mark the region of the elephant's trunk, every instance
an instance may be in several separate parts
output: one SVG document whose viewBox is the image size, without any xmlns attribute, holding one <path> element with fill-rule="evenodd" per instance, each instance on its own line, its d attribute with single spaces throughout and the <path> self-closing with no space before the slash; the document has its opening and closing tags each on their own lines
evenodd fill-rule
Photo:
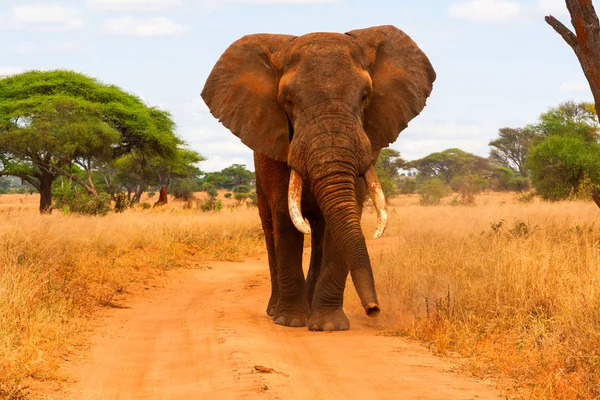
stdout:
<svg viewBox="0 0 600 400">
<path fill-rule="evenodd" d="M 328 226 L 335 244 L 339 249 L 344 262 L 348 267 L 355 287 L 368 316 L 373 317 L 377 316 L 380 310 L 375 289 L 373 275 L 364 237 L 362 233 L 355 191 L 356 179 L 354 175 L 349 173 L 338 173 L 327 175 L 316 180 L 314 184 L 314 194 Z M 296 218 L 294 222 L 299 229 L 303 227 L 304 222 L 300 213 L 300 218 Z M 292 170 L 292 177 L 291 182 L 301 179 L 296 172 Z M 299 197 L 290 190 L 290 199 L 299 199 Z M 297 190 L 297 185 L 290 184 L 290 188 Z M 300 203 L 289 208 L 300 208 Z"/>
</svg>

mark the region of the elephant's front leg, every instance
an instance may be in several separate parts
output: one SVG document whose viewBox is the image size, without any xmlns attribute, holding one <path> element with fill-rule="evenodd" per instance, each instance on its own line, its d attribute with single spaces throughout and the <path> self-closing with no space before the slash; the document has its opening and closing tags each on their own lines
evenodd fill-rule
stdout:
<svg viewBox="0 0 600 400">
<path fill-rule="evenodd" d="M 323 245 L 325 225 L 323 218 L 320 215 L 316 218 L 311 218 L 310 225 L 312 230 L 311 239 L 311 255 L 308 273 L 306 278 L 309 307 L 312 308 L 312 303 L 317 282 L 320 275 L 323 258 Z"/>
<path fill-rule="evenodd" d="M 341 251 L 336 247 L 335 242 L 326 228 L 325 235 L 324 250 L 322 270 L 316 285 L 314 296 L 311 307 L 311 312 L 308 324 L 309 329 L 315 331 L 325 331 L 348 330 L 350 326 L 348 319 L 343 311 L 343 299 L 346 282 L 349 271 L 347 266 L 342 259 Z"/>
<path fill-rule="evenodd" d="M 278 296 L 273 319 L 276 324 L 294 327 L 306 326 L 308 315 L 308 304 L 306 284 L 302 267 L 302 256 L 304 236 L 294 226 L 289 216 L 286 203 L 285 209 L 276 211 L 273 216 L 277 283 L 277 292 Z"/>
<path fill-rule="evenodd" d="M 313 298 L 311 304 L 311 311 L 308 326 L 310 330 L 325 331 L 348 330 L 350 326 L 349 321 L 343 310 L 343 304 L 344 292 L 349 270 L 349 268 L 343 260 L 342 250 L 338 246 L 330 231 L 325 226 L 325 239 L 323 243 L 323 252 L 321 272 L 316 285 Z M 363 204 L 366 191 L 366 187 L 363 181 L 359 181 L 355 189 L 356 191 L 355 195 L 357 200 L 359 216 L 362 215 Z"/>
</svg>

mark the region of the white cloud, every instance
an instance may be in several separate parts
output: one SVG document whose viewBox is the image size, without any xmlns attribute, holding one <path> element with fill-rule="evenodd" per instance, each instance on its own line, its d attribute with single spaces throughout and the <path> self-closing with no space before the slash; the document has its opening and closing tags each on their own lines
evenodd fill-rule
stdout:
<svg viewBox="0 0 600 400">
<path fill-rule="evenodd" d="M 555 16 L 568 16 L 569 14 L 564 0 L 538 0 L 538 6 L 544 14 L 551 14 Z"/>
<path fill-rule="evenodd" d="M 86 3 L 87 7 L 94 9 L 116 11 L 155 11 L 169 9 L 181 5 L 181 0 L 87 0 Z"/>
<path fill-rule="evenodd" d="M 59 5 L 45 4 L 39 4 L 35 5 L 30 5 L 16 6 L 12 8 L 12 17 L 11 24 L 13 29 L 27 29 L 41 31 L 56 31 L 80 29 L 84 25 L 82 20 L 74 9 Z"/>
<path fill-rule="evenodd" d="M 560 87 L 561 90 L 567 92 L 588 92 L 590 91 L 590 87 L 588 83 L 584 81 L 580 80 L 571 80 L 563 83 Z"/>
<path fill-rule="evenodd" d="M 20 73 L 25 71 L 26 69 L 22 67 L 12 67 L 0 66 L 0 77 L 12 75 Z"/>
<path fill-rule="evenodd" d="M 452 4 L 448 10 L 449 16 L 462 19 L 478 22 L 507 22 L 513 20 L 521 15 L 522 11 L 521 5 L 517 1 L 497 0 L 472 0 L 464 2 Z"/>
<path fill-rule="evenodd" d="M 225 5 L 232 4 L 243 4 L 256 5 L 279 4 L 324 4 L 337 2 L 340 0 L 203 0 L 202 3 L 205 7 L 210 8 L 219 8 Z"/>
<path fill-rule="evenodd" d="M 32 42 L 25 42 L 14 45 L 11 50 L 15 53 L 23 55 L 32 54 L 37 48 L 37 46 Z"/>
<path fill-rule="evenodd" d="M 126 16 L 127 17 L 116 18 L 107 20 L 104 26 L 106 32 L 111 34 L 144 37 L 149 37 L 170 36 L 182 34 L 189 30 L 187 26 L 177 23 L 166 17 L 159 17 L 143 19 Z"/>
</svg>

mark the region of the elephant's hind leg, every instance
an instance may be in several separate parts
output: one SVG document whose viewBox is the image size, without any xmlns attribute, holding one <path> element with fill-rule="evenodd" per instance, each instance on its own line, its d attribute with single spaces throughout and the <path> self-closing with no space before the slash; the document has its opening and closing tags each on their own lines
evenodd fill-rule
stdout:
<svg viewBox="0 0 600 400">
<path fill-rule="evenodd" d="M 268 205 L 268 201 L 262 189 L 261 185 L 257 181 L 257 199 L 258 207 L 264 233 L 267 250 L 271 284 L 271 294 L 266 311 L 269 316 L 274 316 L 278 297 L 278 288 L 277 275 L 274 234 L 272 217 L 271 216 L 271 211 Z"/>
</svg>

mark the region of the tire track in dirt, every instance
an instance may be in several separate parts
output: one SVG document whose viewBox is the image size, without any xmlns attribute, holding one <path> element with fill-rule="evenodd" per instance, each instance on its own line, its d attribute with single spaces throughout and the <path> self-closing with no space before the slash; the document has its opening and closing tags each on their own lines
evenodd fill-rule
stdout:
<svg viewBox="0 0 600 400">
<path fill-rule="evenodd" d="M 72 374 L 79 382 L 71 389 L 70 398 L 75 400 L 184 399 L 482 399 L 499 398 L 494 391 L 483 385 L 453 374 L 447 362 L 431 355 L 422 347 L 397 338 L 378 336 L 376 331 L 354 324 L 349 332 L 315 333 L 302 328 L 295 329 L 276 326 L 266 315 L 264 310 L 270 287 L 265 259 L 240 263 L 211 263 L 210 269 L 176 271 L 167 285 L 149 298 L 134 300 L 128 309 L 115 310 L 105 320 L 106 327 L 98 332 L 86 364 Z"/>
</svg>

